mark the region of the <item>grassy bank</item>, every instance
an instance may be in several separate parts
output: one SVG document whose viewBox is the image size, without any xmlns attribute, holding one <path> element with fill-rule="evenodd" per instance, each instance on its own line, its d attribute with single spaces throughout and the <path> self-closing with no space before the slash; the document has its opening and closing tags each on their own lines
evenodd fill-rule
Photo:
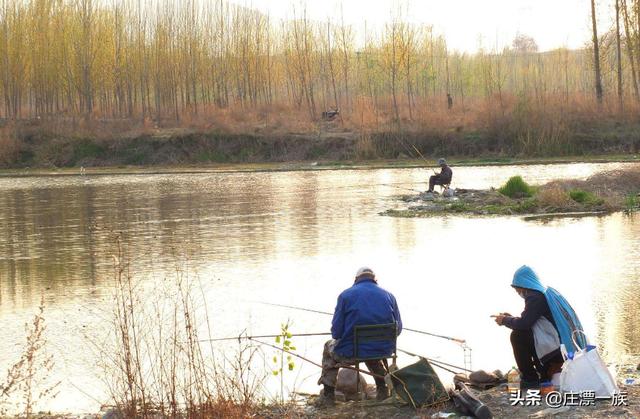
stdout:
<svg viewBox="0 0 640 419">
<path fill-rule="evenodd" d="M 47 169 L 85 167 L 130 167 L 221 166 L 233 164 L 253 165 L 267 163 L 280 164 L 292 162 L 318 162 L 318 166 L 363 165 L 426 165 L 439 156 L 454 156 L 457 164 L 511 164 L 515 162 L 540 161 L 594 160 L 605 156 L 616 156 L 615 160 L 632 159 L 640 152 L 640 123 L 628 119 L 591 121 L 576 120 L 562 135 L 541 128 L 522 126 L 522 121 L 506 118 L 489 124 L 456 125 L 454 120 L 442 125 L 406 124 L 401 127 L 389 125 L 366 130 L 338 122 L 317 123 L 297 132 L 244 127 L 238 130 L 166 127 L 162 128 L 123 124 L 112 121 L 96 121 L 80 124 L 36 120 L 13 122 L 0 128 L 0 169 Z"/>
</svg>

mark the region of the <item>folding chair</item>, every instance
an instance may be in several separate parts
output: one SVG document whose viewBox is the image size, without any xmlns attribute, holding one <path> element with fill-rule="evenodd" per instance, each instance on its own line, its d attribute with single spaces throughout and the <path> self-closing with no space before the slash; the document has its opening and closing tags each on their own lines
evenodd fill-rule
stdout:
<svg viewBox="0 0 640 419">
<path fill-rule="evenodd" d="M 387 359 L 392 357 L 392 365 L 396 365 L 397 352 L 396 354 L 397 330 L 397 323 L 388 323 L 390 324 L 368 325 L 360 325 L 354 327 L 354 356 L 353 360 L 355 364 L 357 374 L 356 387 L 359 392 L 360 362 L 382 360 L 387 373 L 389 373 L 389 365 Z M 381 342 L 383 341 L 392 342 L 392 346 L 391 353 L 382 353 L 367 357 L 360 357 L 361 345 L 370 342 Z"/>
</svg>

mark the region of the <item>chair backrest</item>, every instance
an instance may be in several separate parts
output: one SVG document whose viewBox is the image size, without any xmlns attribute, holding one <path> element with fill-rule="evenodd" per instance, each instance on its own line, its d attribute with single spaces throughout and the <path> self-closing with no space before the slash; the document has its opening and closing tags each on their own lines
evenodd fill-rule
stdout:
<svg viewBox="0 0 640 419">
<path fill-rule="evenodd" d="M 359 353 L 360 347 L 363 343 L 384 341 L 392 342 L 392 353 L 387 357 L 395 357 L 396 352 L 397 330 L 397 323 L 388 323 L 390 324 L 368 325 L 360 325 L 354 327 L 354 358 L 364 360 L 365 358 L 361 358 Z M 375 359 L 380 359 L 378 355 Z M 367 358 L 368 359 L 374 359 L 374 358 Z"/>
</svg>

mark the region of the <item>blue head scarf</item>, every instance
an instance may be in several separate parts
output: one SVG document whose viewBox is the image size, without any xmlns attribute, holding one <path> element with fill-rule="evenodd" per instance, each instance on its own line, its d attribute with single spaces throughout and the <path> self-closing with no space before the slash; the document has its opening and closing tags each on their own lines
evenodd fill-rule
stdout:
<svg viewBox="0 0 640 419">
<path fill-rule="evenodd" d="M 556 326 L 558 330 L 561 344 L 564 344 L 568 352 L 574 352 L 579 349 L 574 346 L 572 335 L 575 330 L 583 330 L 580 322 L 574 310 L 560 293 L 551 287 L 546 287 L 542 284 L 534 271 L 529 267 L 524 265 L 515 272 L 512 283 L 512 286 L 541 292 L 545 296 Z M 586 342 L 582 333 L 576 334 L 576 341 L 582 348 L 586 347 Z"/>
</svg>

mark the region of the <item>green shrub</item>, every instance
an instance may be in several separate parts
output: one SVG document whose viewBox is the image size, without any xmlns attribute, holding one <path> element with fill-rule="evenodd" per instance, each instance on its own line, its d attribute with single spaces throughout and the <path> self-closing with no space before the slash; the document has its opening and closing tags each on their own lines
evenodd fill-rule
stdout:
<svg viewBox="0 0 640 419">
<path fill-rule="evenodd" d="M 594 205 L 602 204 L 603 200 L 597 197 L 593 194 L 589 192 L 582 190 L 578 189 L 574 189 L 569 191 L 569 195 L 573 201 L 583 204 Z"/>
<path fill-rule="evenodd" d="M 498 190 L 500 193 L 511 198 L 518 198 L 531 197 L 534 193 L 534 188 L 532 187 L 523 180 L 521 176 L 513 176 L 500 188 Z"/>
<path fill-rule="evenodd" d="M 640 208 L 640 195 L 632 194 L 625 196 L 625 203 L 624 201 L 625 208 L 626 210 L 631 211 Z"/>
</svg>

